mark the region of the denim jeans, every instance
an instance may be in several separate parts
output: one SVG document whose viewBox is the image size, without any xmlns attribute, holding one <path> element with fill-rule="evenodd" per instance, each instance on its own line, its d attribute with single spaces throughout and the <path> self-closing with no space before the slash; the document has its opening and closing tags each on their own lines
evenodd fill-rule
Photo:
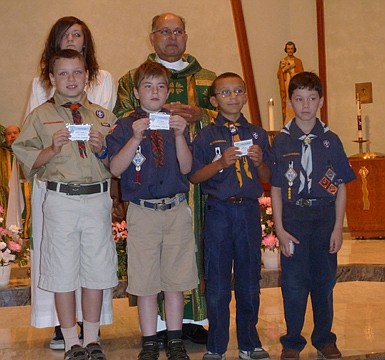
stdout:
<svg viewBox="0 0 385 360">
<path fill-rule="evenodd" d="M 209 327 L 207 348 L 210 352 L 222 354 L 226 352 L 229 339 L 229 328 L 230 316 L 229 305 L 232 293 L 232 271 L 234 275 L 234 287 L 236 303 L 236 324 L 238 345 L 240 349 L 249 351 L 262 346 L 256 328 L 258 319 L 260 288 L 261 254 L 260 250 L 261 240 L 261 232 L 259 206 L 258 201 L 247 201 L 237 204 L 208 198 L 206 206 L 204 236 L 206 291 L 207 310 L 209 323 Z"/>
<path fill-rule="evenodd" d="M 303 208 L 296 206 L 285 206 L 283 210 L 283 222 L 285 230 L 298 239 L 301 243 L 295 246 L 294 255 L 288 258 L 281 254 L 282 282 L 282 291 L 287 334 L 280 338 L 283 348 L 301 350 L 306 346 L 306 340 L 301 334 L 304 323 L 307 301 L 310 294 L 312 304 L 314 327 L 311 337 L 312 344 L 318 349 L 328 343 L 335 343 L 336 335 L 331 332 L 333 317 L 333 291 L 336 281 L 337 254 L 329 254 L 330 238 L 335 222 L 335 204 L 328 206 Z"/>
</svg>

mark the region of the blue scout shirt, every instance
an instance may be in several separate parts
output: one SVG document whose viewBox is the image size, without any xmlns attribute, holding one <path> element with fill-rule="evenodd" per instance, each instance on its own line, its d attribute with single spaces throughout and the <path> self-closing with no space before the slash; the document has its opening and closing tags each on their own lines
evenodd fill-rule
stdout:
<svg viewBox="0 0 385 360">
<path fill-rule="evenodd" d="M 121 174 L 121 185 L 122 199 L 126 201 L 142 199 L 157 199 L 174 196 L 178 193 L 186 193 L 189 189 L 189 183 L 187 177 L 181 174 L 177 158 L 176 151 L 174 131 L 170 130 L 159 130 L 163 137 L 164 163 L 162 167 L 156 168 L 152 152 L 149 131 L 145 130 L 145 137 L 140 144 L 142 153 L 146 159 L 142 165 L 139 174 L 139 182 L 137 182 L 137 175 L 136 166 L 131 163 L 129 167 Z M 136 120 L 149 115 L 139 107 L 129 116 L 118 120 L 112 133 L 107 136 L 107 145 L 110 158 L 117 154 L 121 149 L 133 135 L 132 123 Z M 185 137 L 187 142 L 190 146 L 188 131 L 186 128 Z"/>
<path fill-rule="evenodd" d="M 271 185 L 281 188 L 283 203 L 295 203 L 299 198 L 314 199 L 329 199 L 334 202 L 339 185 L 355 179 L 355 175 L 350 165 L 339 137 L 328 128 L 323 122 L 318 119 L 310 134 L 305 135 L 293 119 L 281 131 L 275 138 L 272 147 L 275 162 L 272 171 Z M 311 159 L 312 169 L 307 178 L 303 157 L 303 149 L 306 145 L 311 147 Z"/>
<path fill-rule="evenodd" d="M 211 178 L 201 184 L 201 189 L 203 193 L 214 197 L 223 200 L 233 197 L 243 197 L 256 200 L 262 195 L 263 189 L 259 180 L 257 170 L 252 161 L 246 156 L 247 163 L 252 175 L 252 178 L 247 177 L 241 164 L 243 184 L 240 188 L 237 178 L 235 165 L 226 168 L 216 174 Z M 222 154 L 229 147 L 233 146 L 233 138 L 229 128 L 224 125 L 230 121 L 220 114 L 219 114 L 213 123 L 201 130 L 193 141 L 193 159 L 192 174 L 213 161 L 217 154 Z M 237 121 L 240 125 L 236 127 L 241 140 L 247 140 L 251 139 L 253 143 L 258 145 L 262 148 L 264 161 L 269 164 L 270 154 L 270 148 L 266 131 L 259 127 L 248 122 L 242 114 Z"/>
</svg>

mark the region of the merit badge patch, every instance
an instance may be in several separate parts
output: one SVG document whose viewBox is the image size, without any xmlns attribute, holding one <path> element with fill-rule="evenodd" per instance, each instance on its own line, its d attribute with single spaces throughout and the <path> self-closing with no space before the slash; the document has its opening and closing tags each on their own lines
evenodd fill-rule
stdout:
<svg viewBox="0 0 385 360">
<path fill-rule="evenodd" d="M 327 189 L 331 182 L 325 175 L 320 181 L 319 184 L 325 189 Z"/>
<path fill-rule="evenodd" d="M 327 178 L 331 180 L 332 182 L 333 180 L 336 175 L 336 173 L 330 168 L 329 167 L 325 174 Z"/>
<path fill-rule="evenodd" d="M 332 194 L 335 195 L 337 193 L 338 187 L 333 184 L 332 184 L 328 187 L 327 191 Z"/>
<path fill-rule="evenodd" d="M 336 180 L 335 182 L 336 175 L 335 171 L 331 168 L 329 167 L 326 171 L 324 176 L 323 176 L 319 182 L 320 186 L 325 189 L 328 193 L 335 195 L 336 194 L 338 190 L 338 186 L 336 184 Z"/>
</svg>

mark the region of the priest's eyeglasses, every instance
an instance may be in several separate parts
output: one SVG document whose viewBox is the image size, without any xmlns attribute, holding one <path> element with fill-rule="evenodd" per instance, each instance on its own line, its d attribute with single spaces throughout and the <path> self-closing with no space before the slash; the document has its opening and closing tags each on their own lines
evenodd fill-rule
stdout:
<svg viewBox="0 0 385 360">
<path fill-rule="evenodd" d="M 223 98 L 230 97 L 232 93 L 233 94 L 236 96 L 241 96 L 245 94 L 245 90 L 240 88 L 240 89 L 232 90 L 226 89 L 220 91 L 220 92 L 213 94 L 216 95 L 221 95 Z"/>
<path fill-rule="evenodd" d="M 181 28 L 177 28 L 173 30 L 169 28 L 161 28 L 163 29 L 156 30 L 151 33 L 155 33 L 159 32 L 162 36 L 167 37 L 171 36 L 172 34 L 177 37 L 183 36 L 185 33 L 186 32 L 182 29 Z"/>
</svg>

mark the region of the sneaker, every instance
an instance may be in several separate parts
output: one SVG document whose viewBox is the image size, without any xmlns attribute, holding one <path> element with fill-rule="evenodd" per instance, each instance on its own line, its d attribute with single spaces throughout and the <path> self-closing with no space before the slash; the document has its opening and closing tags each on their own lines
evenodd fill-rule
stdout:
<svg viewBox="0 0 385 360">
<path fill-rule="evenodd" d="M 300 353 L 301 352 L 295 349 L 283 349 L 281 353 L 281 360 L 299 360 L 300 356 L 299 355 Z"/>
<path fill-rule="evenodd" d="M 323 346 L 323 347 L 317 350 L 317 352 L 318 358 L 323 359 L 341 359 L 342 355 L 335 343 L 330 343 Z"/>
<path fill-rule="evenodd" d="M 64 360 L 88 360 L 89 358 L 87 350 L 79 345 L 73 345 L 70 350 L 67 351 L 64 356 Z"/>
<path fill-rule="evenodd" d="M 202 325 L 194 324 L 183 324 L 182 329 L 182 339 L 185 340 L 189 340 L 194 343 L 199 344 L 207 344 L 208 332 Z"/>
<path fill-rule="evenodd" d="M 143 343 L 142 349 L 138 356 L 138 360 L 157 360 L 159 357 L 159 349 L 158 342 L 154 341 L 147 341 Z"/>
<path fill-rule="evenodd" d="M 239 358 L 241 359 L 252 360 L 256 359 L 259 360 L 269 360 L 270 358 L 268 353 L 262 348 L 255 348 L 255 349 L 250 351 L 246 351 L 240 350 L 239 354 Z"/>
<path fill-rule="evenodd" d="M 190 359 L 186 352 L 183 341 L 182 339 L 173 339 L 167 342 L 167 356 L 168 360 L 188 360 Z"/>
<path fill-rule="evenodd" d="M 65 348 L 64 338 L 60 326 L 55 326 L 54 333 L 52 338 L 50 341 L 49 345 L 50 349 L 55 350 L 64 350 Z"/>
<path fill-rule="evenodd" d="M 106 360 L 106 356 L 105 356 L 101 347 L 100 344 L 96 343 L 91 343 L 87 345 L 85 349 L 87 350 L 89 356 L 89 360 Z"/>
<path fill-rule="evenodd" d="M 209 352 L 208 352 L 203 356 L 202 360 L 225 360 L 226 358 L 225 354 L 221 354 Z"/>
<path fill-rule="evenodd" d="M 157 333 L 158 342 L 159 350 L 164 350 L 166 348 L 167 344 L 167 330 L 163 330 L 158 332 Z"/>
</svg>

